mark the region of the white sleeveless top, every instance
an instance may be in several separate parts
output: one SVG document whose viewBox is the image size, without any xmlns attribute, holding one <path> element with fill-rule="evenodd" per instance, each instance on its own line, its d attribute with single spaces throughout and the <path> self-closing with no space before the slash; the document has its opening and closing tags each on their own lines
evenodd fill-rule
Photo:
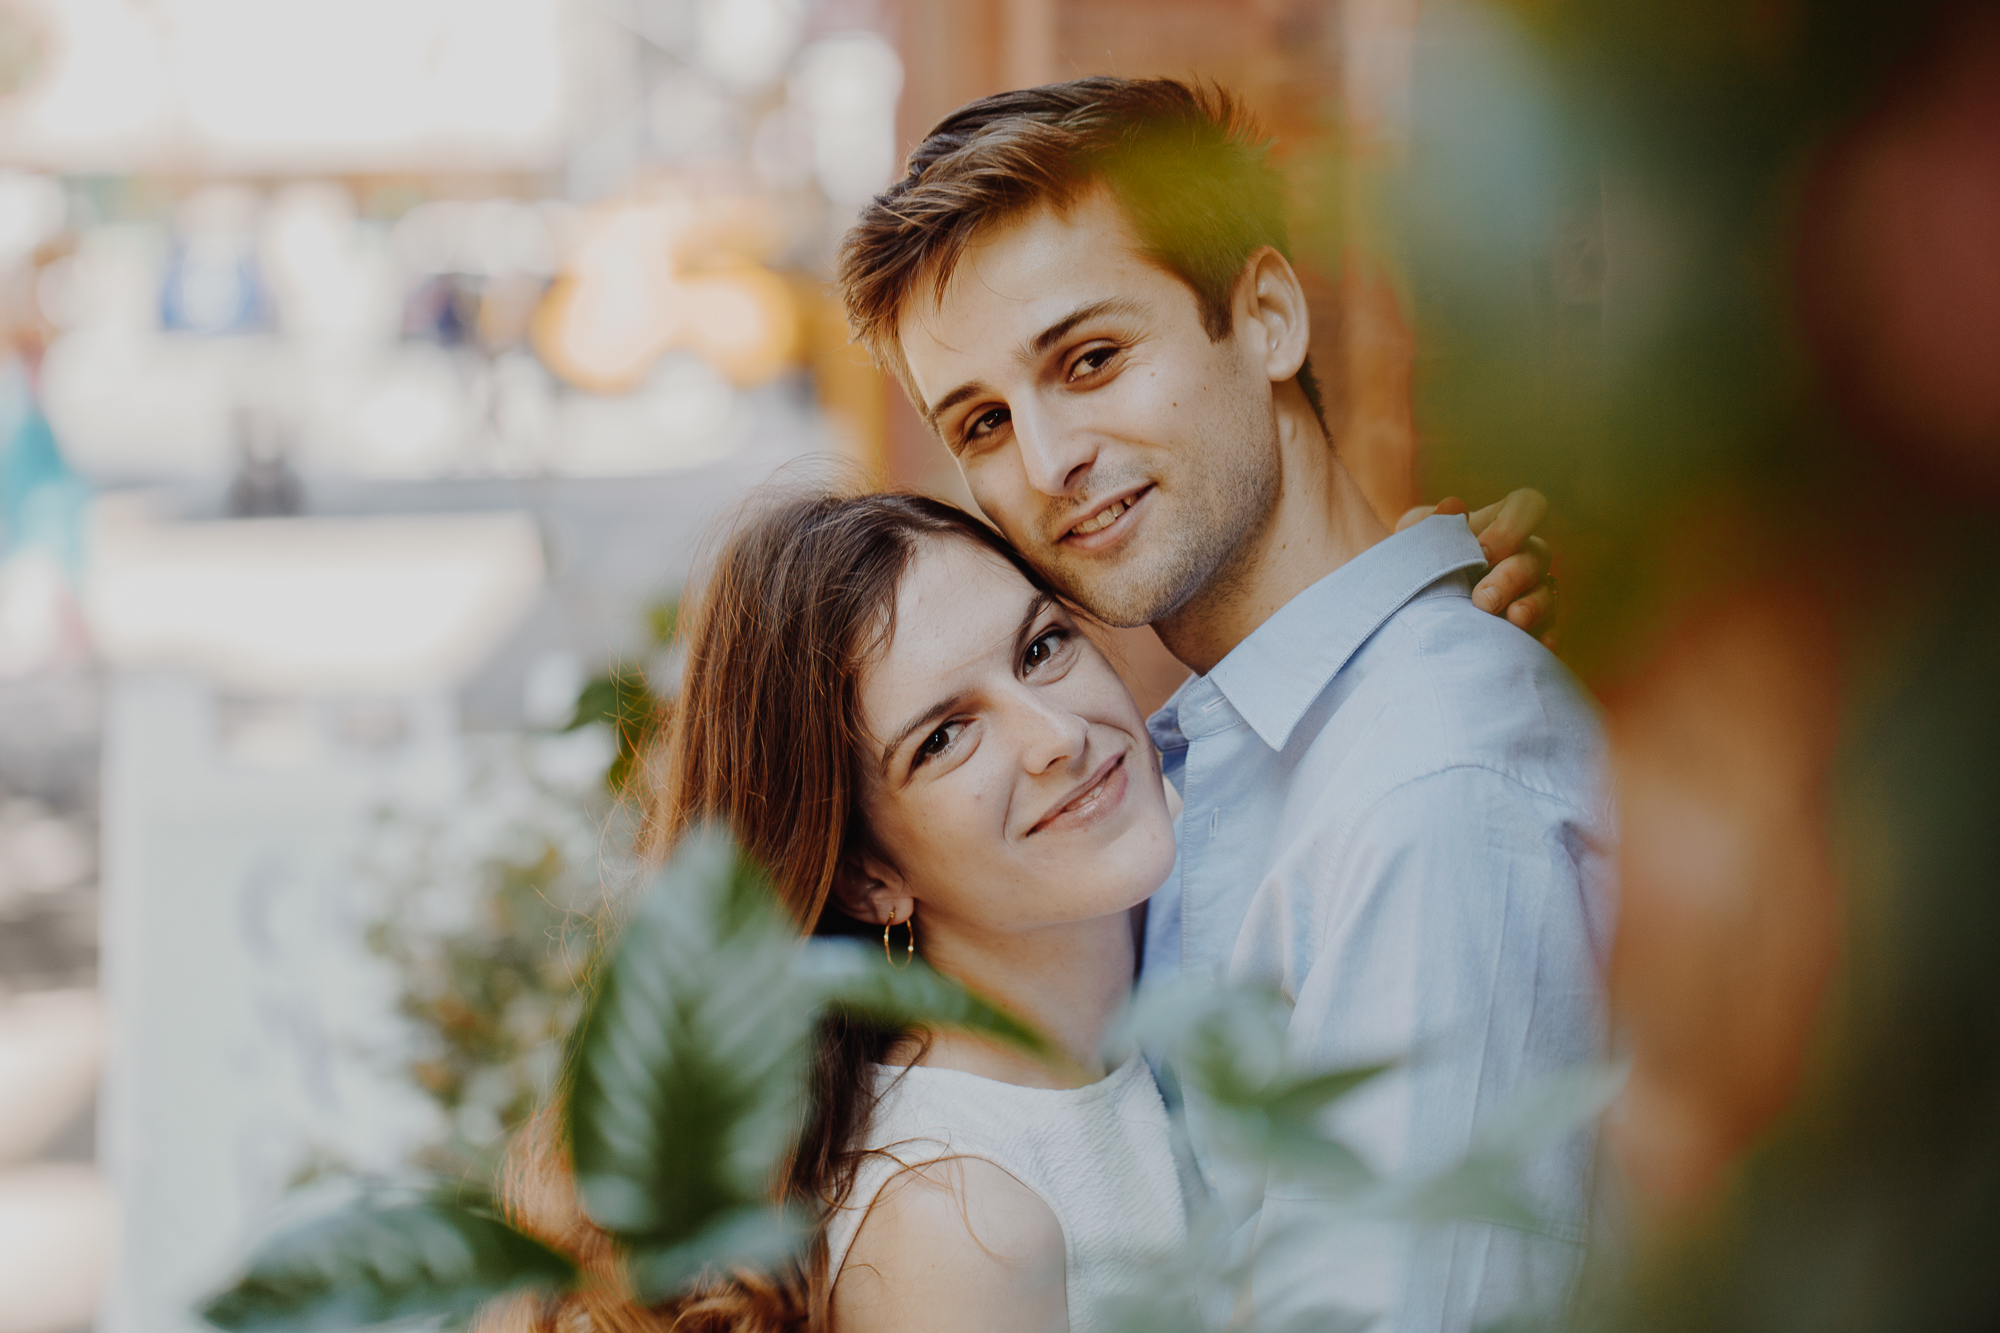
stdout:
<svg viewBox="0 0 2000 1333">
<path fill-rule="evenodd" d="M 1147 1266 L 1177 1255 L 1187 1239 L 1185 1206 L 1165 1108 L 1146 1062 L 1136 1056 L 1102 1081 L 1075 1089 L 1026 1088 L 944 1068 L 875 1066 L 877 1104 L 863 1139 L 871 1153 L 861 1161 L 849 1199 L 828 1221 L 829 1277 L 836 1280 L 859 1227 L 883 1186 L 902 1169 L 956 1156 L 992 1161 L 1032 1190 L 1048 1205 L 1062 1227 L 1065 1249 L 1065 1280 L 1070 1333 L 1095 1333 L 1103 1297 L 1135 1289 L 1147 1276 Z"/>
</svg>

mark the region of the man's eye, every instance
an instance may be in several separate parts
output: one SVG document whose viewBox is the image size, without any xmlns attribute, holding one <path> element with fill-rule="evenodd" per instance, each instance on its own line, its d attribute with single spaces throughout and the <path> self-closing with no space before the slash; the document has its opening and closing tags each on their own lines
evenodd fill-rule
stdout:
<svg viewBox="0 0 2000 1333">
<path fill-rule="evenodd" d="M 1011 418 L 1007 408 L 993 408 L 971 419 L 964 432 L 964 438 L 971 440 L 993 432 L 1006 423 Z"/>
<path fill-rule="evenodd" d="M 1104 346 L 1091 349 L 1085 352 L 1073 363 L 1069 377 L 1072 381 L 1102 369 L 1106 365 L 1117 355 L 1119 349 L 1114 346 Z"/>
<path fill-rule="evenodd" d="M 920 744 L 913 760 L 912 767 L 918 767 L 931 758 L 948 750 L 958 731 L 964 727 L 964 722 L 954 721 L 939 727 Z"/>
</svg>

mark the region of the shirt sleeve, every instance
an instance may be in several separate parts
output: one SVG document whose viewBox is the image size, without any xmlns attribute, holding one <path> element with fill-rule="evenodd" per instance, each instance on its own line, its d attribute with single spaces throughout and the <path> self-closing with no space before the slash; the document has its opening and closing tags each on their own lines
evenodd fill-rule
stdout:
<svg viewBox="0 0 2000 1333">
<path fill-rule="evenodd" d="M 1348 830 L 1304 841 L 1273 868 L 1252 906 L 1231 970 L 1238 979 L 1277 982 L 1294 1001 L 1290 1032 L 1298 1056 L 1321 1069 L 1394 1058 L 1399 1068 L 1330 1110 L 1326 1127 L 1384 1175 L 1438 1172 L 1461 1158 L 1486 1118 L 1540 1080 L 1601 1055 L 1604 1031 L 1599 930 L 1603 918 L 1604 854 L 1579 811 L 1491 769 L 1467 766 L 1423 776 L 1388 793 Z M 1484 1222 L 1326 1227 L 1324 1204 L 1308 1189 L 1276 1182 L 1267 1188 L 1258 1227 L 1261 1260 L 1255 1285 L 1260 1317 L 1331 1304 L 1353 1312 L 1380 1311 L 1371 1333 L 1465 1333 L 1515 1312 L 1557 1306 L 1580 1260 L 1593 1145 L 1586 1131 L 1531 1158 L 1519 1183 L 1523 1197 L 1546 1222 L 1537 1231 Z"/>
</svg>

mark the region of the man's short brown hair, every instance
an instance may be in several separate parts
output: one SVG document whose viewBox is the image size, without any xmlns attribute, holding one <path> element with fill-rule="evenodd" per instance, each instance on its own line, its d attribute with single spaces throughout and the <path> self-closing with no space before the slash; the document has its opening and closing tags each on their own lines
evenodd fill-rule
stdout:
<svg viewBox="0 0 2000 1333">
<path fill-rule="evenodd" d="M 1206 333 L 1217 342 L 1232 330 L 1235 285 L 1253 251 L 1267 245 L 1290 257 L 1281 177 L 1269 160 L 1269 142 L 1232 95 L 1218 88 L 1165 79 L 1125 79 L 1100 76 L 990 96 L 966 105 L 942 120 L 909 156 L 904 177 L 868 204 L 842 244 L 838 280 L 854 336 L 918 398 L 901 352 L 897 327 L 903 305 L 919 288 L 940 295 L 968 245 L 985 229 L 1044 204 L 1064 208 L 1091 187 L 1104 186 L 1120 204 L 1147 258 L 1180 278 L 1195 294 Z M 1299 372 L 1298 381 L 1325 425 L 1318 388 L 1308 362 Z"/>
</svg>

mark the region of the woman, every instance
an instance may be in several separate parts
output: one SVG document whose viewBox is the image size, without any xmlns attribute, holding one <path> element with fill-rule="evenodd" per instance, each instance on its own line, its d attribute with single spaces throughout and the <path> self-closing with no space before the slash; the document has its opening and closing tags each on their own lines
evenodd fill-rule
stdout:
<svg viewBox="0 0 2000 1333">
<path fill-rule="evenodd" d="M 546 1322 L 567 1330 L 579 1312 L 599 1329 L 1091 1330 L 1103 1298 L 1129 1286 L 1184 1239 L 1184 1209 L 1165 1111 L 1145 1065 L 1131 1054 L 1107 1062 L 1104 1037 L 1135 975 L 1133 914 L 1173 867 L 1173 831 L 1157 757 L 1134 699 L 1060 599 L 992 530 L 956 508 L 918 496 L 814 496 L 785 502 L 751 519 L 728 542 L 690 618 L 682 693 L 651 760 L 647 844 L 658 855 L 701 820 L 723 819 L 767 869 L 802 932 L 880 935 L 894 963 L 916 956 L 1038 1026 L 1058 1052 L 1049 1064 L 961 1031 L 894 1032 L 836 1018 L 821 1028 L 809 1118 L 779 1189 L 820 1223 L 798 1272 L 717 1282 L 672 1309 L 641 1311 L 598 1293 Z M 590 1258 L 605 1251 L 564 1190 L 514 1190 L 527 1224 Z"/>
</svg>

